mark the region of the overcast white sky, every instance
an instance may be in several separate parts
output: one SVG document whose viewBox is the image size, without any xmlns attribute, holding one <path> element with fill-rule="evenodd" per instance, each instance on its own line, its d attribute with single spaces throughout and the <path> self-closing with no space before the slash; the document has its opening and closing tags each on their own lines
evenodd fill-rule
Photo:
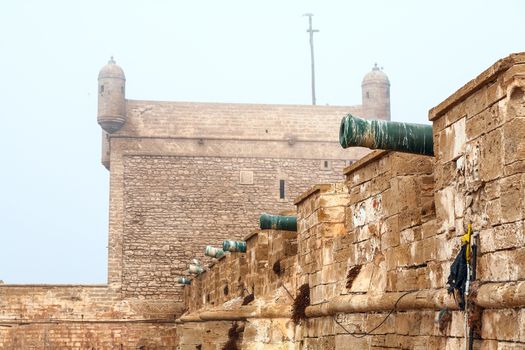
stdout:
<svg viewBox="0 0 525 350">
<path fill-rule="evenodd" d="M 0 6 L 0 116 L 2 133 L 0 139 L 0 278 L 9 283 L 105 283 L 107 274 L 108 173 L 100 164 L 100 129 L 96 122 L 97 73 L 112 54 L 127 74 L 127 98 L 160 100 L 310 104 L 309 50 L 305 12 L 314 12 L 314 26 L 321 31 L 315 35 L 317 92 L 318 104 L 347 105 L 360 104 L 360 82 L 376 61 L 383 68 L 391 80 L 392 120 L 426 123 L 428 110 L 500 58 L 512 52 L 525 51 L 525 2 L 517 0 L 439 1 L 309 1 L 305 0 L 217 1 L 50 1 L 1 0 Z"/>
</svg>

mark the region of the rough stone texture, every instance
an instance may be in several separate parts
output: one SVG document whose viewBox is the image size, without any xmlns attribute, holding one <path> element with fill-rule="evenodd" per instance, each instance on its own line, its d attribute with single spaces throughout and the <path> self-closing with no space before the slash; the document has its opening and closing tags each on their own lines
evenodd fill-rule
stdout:
<svg viewBox="0 0 525 350">
<path fill-rule="evenodd" d="M 106 132 L 102 132 L 102 164 L 111 171 L 110 183 L 108 262 L 108 285 L 99 287 L 75 286 L 75 293 L 82 299 L 68 299 L 69 287 L 47 286 L 48 291 L 42 294 L 40 287 L 23 287 L 6 286 L 0 289 L 4 300 L 0 300 L 0 348 L 18 349 L 47 348 L 110 349 L 174 348 L 176 343 L 173 319 L 181 314 L 182 288 L 176 282 L 177 277 L 186 274 L 187 264 L 192 257 L 203 258 L 203 247 L 208 244 L 219 245 L 223 239 L 238 239 L 256 228 L 258 215 L 264 212 L 276 213 L 293 208 L 292 200 L 306 188 L 317 183 L 340 181 L 344 167 L 370 151 L 364 149 L 342 150 L 338 142 L 339 121 L 346 113 L 363 114 L 362 106 L 318 106 L 175 102 L 130 100 L 125 98 L 125 78 L 122 69 L 112 61 L 99 74 L 99 99 L 98 120 Z M 277 278 L 270 274 L 259 277 L 257 267 L 247 271 L 244 260 L 228 258 L 220 273 L 234 269 L 234 280 L 226 284 L 216 275 L 216 284 L 206 287 L 209 293 L 200 294 L 198 300 L 209 295 L 210 301 L 218 303 L 224 299 L 225 289 L 231 295 L 239 295 L 239 277 L 246 277 L 241 292 L 267 293 L 277 285 Z M 272 255 L 266 257 L 266 262 L 272 264 L 282 259 L 283 276 L 291 276 L 297 267 L 284 257 L 296 254 L 297 240 L 284 234 L 273 241 Z M 382 101 L 381 96 L 388 96 L 389 85 L 372 87 L 382 95 L 366 100 L 367 108 L 381 111 L 382 115 L 389 115 L 389 101 Z M 138 305 L 145 309 L 165 308 L 153 323 L 145 313 L 132 308 Z M 205 350 L 214 337 L 204 337 L 202 345 Z M 268 252 L 268 247 L 261 243 L 257 256 Z M 280 199 L 280 180 L 284 180 L 284 197 Z M 144 337 L 151 341 L 146 344 L 140 343 Z"/>
<path fill-rule="evenodd" d="M 248 232 L 257 229 L 259 214 L 265 212 L 277 213 L 292 208 L 289 198 L 295 198 L 302 190 L 304 184 L 312 184 L 319 181 L 327 182 L 336 180 L 345 165 L 345 161 L 332 161 L 332 171 L 320 173 L 309 169 L 320 167 L 318 160 L 255 158 L 171 157 L 149 156 L 125 156 L 124 161 L 124 193 L 125 209 L 123 249 L 123 295 L 152 297 L 160 295 L 178 298 L 181 290 L 175 279 L 187 269 L 188 262 L 192 257 L 204 258 L 204 249 L 207 244 L 218 246 L 226 239 L 239 239 Z M 241 170 L 253 171 L 253 185 L 239 184 Z M 279 179 L 285 179 L 285 199 L 279 200 Z"/>
<path fill-rule="evenodd" d="M 336 135 L 341 114 L 362 110 L 358 107 L 278 106 L 127 101 L 125 126 L 113 134 L 104 136 L 104 164 L 111 169 L 109 252 L 109 282 L 107 286 L 0 286 L 0 348 L 13 349 L 220 349 L 226 343 L 232 322 L 239 322 L 239 345 L 246 349 L 458 349 L 464 346 L 464 313 L 459 311 L 452 298 L 443 294 L 449 269 L 460 247 L 460 238 L 470 223 L 479 237 L 477 280 L 481 283 L 473 300 L 487 309 L 480 310 L 480 339 L 475 340 L 475 349 L 520 349 L 525 347 L 525 267 L 524 227 L 525 213 L 525 54 L 515 54 L 499 61 L 429 112 L 433 125 L 435 158 L 384 151 L 373 152 L 345 169 L 346 181 L 315 186 L 300 196 L 301 191 L 318 182 L 337 181 L 346 162 L 367 154 L 366 150 L 343 151 L 338 147 Z M 217 261 L 206 260 L 206 271 L 193 279 L 189 287 L 175 286 L 175 277 L 183 272 L 188 258 L 201 256 L 204 245 L 245 236 L 248 252 L 228 254 Z M 274 212 L 289 209 L 296 195 L 298 232 L 254 231 L 260 211 Z M 303 318 L 296 325 L 291 319 L 294 301 L 302 285 L 308 285 L 310 299 Z M 448 322 L 436 322 L 443 304 L 449 309 Z M 285 198 L 279 198 L 279 180 L 286 180 Z M 253 300 L 243 306 L 243 299 L 253 293 Z M 351 310 L 352 299 L 364 301 Z M 406 295 L 413 303 L 399 302 Z"/>
<path fill-rule="evenodd" d="M 347 187 L 342 184 L 334 184 L 329 186 L 323 185 L 315 187 L 312 191 L 308 192 L 306 197 L 299 198 L 296 202 L 298 206 L 298 229 L 300 233 L 298 243 L 298 268 L 302 273 L 298 278 L 297 286 L 307 283 L 310 287 L 310 296 L 311 304 L 318 304 L 335 295 L 335 291 L 339 289 L 337 276 L 340 276 L 344 267 L 337 255 L 337 241 L 345 235 L 345 208 L 349 200 Z"/>
<path fill-rule="evenodd" d="M 487 308 L 480 311 L 480 339 L 474 340 L 474 349 L 525 349 L 524 282 L 525 254 L 523 228 L 525 216 L 523 131 L 525 116 L 525 54 L 516 54 L 498 62 L 430 112 L 433 121 L 435 158 L 381 151 L 373 152 L 345 169 L 346 182 L 337 184 L 316 186 L 296 199 L 298 222 L 297 251 L 285 258 L 294 274 L 283 277 L 277 285 L 266 276 L 272 271 L 271 256 L 282 250 L 283 243 L 276 244 L 280 231 L 264 231 L 247 238 L 248 252 L 224 258 L 185 288 L 188 312 L 181 320 L 185 324 L 184 317 L 193 317 L 208 325 L 209 310 L 218 320 L 233 315 L 245 321 L 244 348 L 286 349 L 464 349 L 464 312 L 459 310 L 452 297 L 446 301 L 446 282 L 450 267 L 460 248 L 460 237 L 470 224 L 479 237 L 477 279 L 482 284 L 474 287 L 473 301 Z M 295 325 L 283 322 L 290 316 L 291 301 L 284 298 L 282 285 L 297 287 L 305 283 L 309 284 L 311 304 L 306 310 L 307 318 Z M 211 295 L 219 295 L 224 283 L 245 283 L 249 275 L 256 291 L 252 309 L 240 305 L 241 294 L 194 302 L 194 296 L 204 289 Z M 445 295 L 435 299 L 414 299 L 385 318 L 395 304 L 391 296 L 424 291 L 428 295 Z M 357 297 L 365 301 L 358 307 L 365 312 L 337 312 L 338 308 L 349 307 L 345 301 Z M 438 322 L 439 311 L 446 304 L 449 311 L 448 322 Z M 270 336 L 280 328 L 287 330 L 279 337 Z M 272 308 L 273 313 L 265 311 L 264 305 Z"/>
<path fill-rule="evenodd" d="M 201 350 L 222 350 L 223 347 L 228 340 L 228 330 L 232 327 L 232 322 L 222 321 L 215 322 L 197 323 L 193 322 L 178 326 L 177 329 L 180 341 L 180 346 L 176 349 L 185 350 L 192 350 L 199 349 L 199 345 Z"/>
<path fill-rule="evenodd" d="M 120 323 L 116 324 L 98 323 L 59 323 L 52 322 L 45 324 L 37 324 L 31 323 L 0 330 L 0 349 L 29 349 L 33 350 L 48 349 L 66 350 L 95 349 L 129 349 L 162 350 L 175 349 L 172 344 L 176 341 L 176 328 L 172 325 L 146 324 Z"/>
<path fill-rule="evenodd" d="M 102 131 L 102 163 L 110 172 L 108 267 L 108 285 L 99 287 L 74 286 L 81 299 L 68 299 L 69 287 L 47 286 L 48 291 L 43 294 L 38 286 L 15 287 L 7 285 L 0 288 L 4 300 L 0 300 L 0 348 L 17 349 L 48 348 L 101 349 L 174 348 L 176 343 L 173 319 L 181 315 L 182 289 L 175 281 L 178 276 L 186 274 L 189 258 L 203 258 L 203 247 L 208 244 L 219 245 L 223 239 L 238 239 L 256 228 L 258 215 L 263 212 L 277 213 L 293 208 L 292 200 L 306 188 L 317 183 L 340 181 L 344 167 L 370 151 L 364 149 L 342 150 L 338 142 L 339 121 L 347 113 L 362 114 L 362 106 L 318 106 L 175 102 L 131 100 L 125 99 L 124 72 L 113 62 L 104 68 L 99 80 L 99 120 L 109 133 Z M 256 269 L 251 268 L 241 291 L 257 288 L 256 293 L 266 293 L 277 286 L 276 277 L 271 275 L 259 276 Z M 296 254 L 297 244 L 294 237 L 275 238 L 273 254 L 265 259 L 272 264 L 283 257 Z M 237 295 L 241 284 L 236 280 L 247 271 L 243 261 L 227 258 L 228 268 L 235 270 L 235 280 L 228 284 L 229 295 Z M 223 300 L 226 285 L 217 277 L 217 288 L 209 286 L 210 292 L 199 296 L 199 301 L 208 294 L 214 303 Z M 153 323 L 144 311 L 132 309 L 138 305 L 145 309 L 165 308 Z M 367 102 L 368 108 L 374 108 L 374 103 L 381 103 L 382 113 L 389 114 L 389 106 L 377 97 Z M 283 275 L 293 274 L 297 266 L 282 259 Z M 280 180 L 284 180 L 284 198 L 280 198 Z M 145 337 L 152 342 L 145 344 L 139 343 Z M 265 249 L 262 243 L 258 254 L 263 254 Z M 115 71 L 119 73 L 118 80 L 111 74 Z M 387 96 L 388 85 L 381 92 Z M 255 282 L 262 278 L 265 284 Z"/>
<path fill-rule="evenodd" d="M 196 256 L 202 257 L 205 244 L 218 244 L 222 240 L 240 238 L 248 231 L 255 229 L 258 215 L 265 211 L 273 213 L 292 209 L 292 199 L 305 189 L 317 183 L 339 181 L 344 167 L 369 151 L 365 149 L 342 150 L 338 143 L 338 130 L 341 117 L 348 112 L 360 112 L 358 107 L 259 105 L 159 102 L 128 100 L 127 105 L 127 120 L 123 128 L 109 137 L 111 179 L 110 194 L 110 218 L 109 283 L 116 288 L 121 287 L 125 296 L 153 298 L 161 296 L 180 298 L 180 287 L 173 282 L 175 278 L 184 273 L 189 259 Z M 284 198 L 280 198 L 280 179 L 285 181 Z M 248 181 L 241 181 L 241 172 L 248 175 Z"/>
<path fill-rule="evenodd" d="M 173 349 L 177 341 L 174 320 L 181 311 L 182 307 L 168 300 L 152 303 L 139 300 L 127 300 L 105 286 L 94 286 L 66 285 L 62 286 L 30 285 L 26 286 L 0 285 L 0 349 L 83 349 L 155 349 Z"/>
</svg>

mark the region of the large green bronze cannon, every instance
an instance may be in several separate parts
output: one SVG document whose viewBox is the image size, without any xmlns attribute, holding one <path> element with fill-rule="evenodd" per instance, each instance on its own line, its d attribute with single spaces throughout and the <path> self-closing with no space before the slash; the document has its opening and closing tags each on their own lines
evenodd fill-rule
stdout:
<svg viewBox="0 0 525 350">
<path fill-rule="evenodd" d="M 297 216 L 286 216 L 272 215 L 264 213 L 260 215 L 259 224 L 260 222 L 260 229 L 270 229 L 290 231 L 297 231 Z"/>
<path fill-rule="evenodd" d="M 433 145 L 432 126 L 428 125 L 407 123 L 379 120 L 365 120 L 348 114 L 342 119 L 340 127 L 339 138 L 340 143 L 343 148 L 355 146 L 366 147 L 372 149 L 390 150 L 394 151 L 433 156 Z"/>
</svg>

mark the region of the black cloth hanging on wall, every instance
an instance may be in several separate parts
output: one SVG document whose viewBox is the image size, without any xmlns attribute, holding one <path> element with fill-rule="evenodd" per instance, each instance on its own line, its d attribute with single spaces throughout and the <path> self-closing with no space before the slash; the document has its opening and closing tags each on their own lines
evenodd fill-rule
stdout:
<svg viewBox="0 0 525 350">
<path fill-rule="evenodd" d="M 466 252 L 467 244 L 463 244 L 458 254 L 455 259 L 450 268 L 450 272 L 447 283 L 448 285 L 448 292 L 453 294 L 456 299 L 456 290 L 459 295 L 459 307 L 464 310 L 465 304 L 465 300 L 464 296 L 467 278 L 467 265 Z"/>
</svg>

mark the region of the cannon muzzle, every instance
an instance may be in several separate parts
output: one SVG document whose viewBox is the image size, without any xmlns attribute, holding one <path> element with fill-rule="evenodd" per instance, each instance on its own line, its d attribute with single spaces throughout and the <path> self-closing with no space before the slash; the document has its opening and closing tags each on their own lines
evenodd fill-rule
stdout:
<svg viewBox="0 0 525 350">
<path fill-rule="evenodd" d="M 177 278 L 177 283 L 185 285 L 189 285 L 191 284 L 191 280 L 185 277 L 181 277 L 183 276 Z"/>
<path fill-rule="evenodd" d="M 430 125 L 407 123 L 379 120 L 366 120 L 347 114 L 341 121 L 339 136 L 339 140 L 342 147 L 346 148 L 354 146 L 365 147 L 372 149 L 390 150 L 401 152 L 433 156 L 433 143 L 432 126 Z"/>
<path fill-rule="evenodd" d="M 193 264 L 189 264 L 188 269 L 189 273 L 194 275 L 198 275 L 204 272 L 204 268 L 202 266 Z"/>
<path fill-rule="evenodd" d="M 297 231 L 297 216 L 286 216 L 272 215 L 264 213 L 260 215 L 259 224 L 260 222 L 260 229 L 269 229 L 291 231 Z"/>
<path fill-rule="evenodd" d="M 225 252 L 229 251 L 230 252 L 238 252 L 245 253 L 246 251 L 246 242 L 244 241 L 224 240 L 223 243 L 223 251 Z"/>
<path fill-rule="evenodd" d="M 224 255 L 224 251 L 222 249 L 216 248 L 212 246 L 208 245 L 205 249 L 205 255 L 211 257 L 219 259 L 220 258 Z"/>
</svg>

